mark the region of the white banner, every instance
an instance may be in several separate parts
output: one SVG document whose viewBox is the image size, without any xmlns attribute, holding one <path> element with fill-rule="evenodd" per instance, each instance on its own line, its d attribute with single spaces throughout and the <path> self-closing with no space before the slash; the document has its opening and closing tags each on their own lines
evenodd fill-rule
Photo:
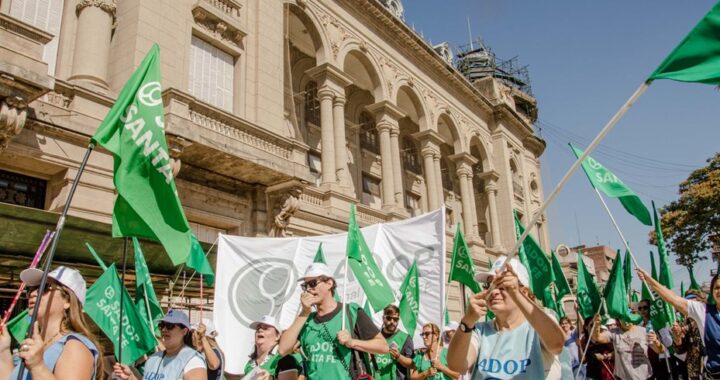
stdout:
<svg viewBox="0 0 720 380">
<path fill-rule="evenodd" d="M 251 322 L 259 319 L 264 315 L 275 315 L 283 329 L 288 327 L 298 314 L 300 289 L 298 281 L 313 259 L 321 242 L 328 265 L 334 272 L 338 286 L 337 291 L 342 295 L 343 267 L 345 255 L 347 233 L 334 235 L 294 238 L 253 238 L 224 235 L 219 236 L 215 291 L 214 322 L 219 334 L 217 340 L 226 354 L 226 371 L 235 374 L 241 373 L 253 349 L 255 332 L 248 327 Z M 443 208 L 414 218 L 396 222 L 369 226 L 361 230 L 378 264 L 396 295 L 397 305 L 400 285 L 413 261 L 417 259 L 420 285 L 420 312 L 416 332 L 421 331 L 420 325 L 430 322 L 442 326 L 444 312 L 445 276 L 445 212 Z M 351 272 L 348 277 L 348 301 L 364 306 L 365 298 Z M 382 310 L 378 310 L 373 317 L 379 326 L 381 322 Z M 420 343 L 419 337 L 415 337 L 416 344 Z"/>
</svg>

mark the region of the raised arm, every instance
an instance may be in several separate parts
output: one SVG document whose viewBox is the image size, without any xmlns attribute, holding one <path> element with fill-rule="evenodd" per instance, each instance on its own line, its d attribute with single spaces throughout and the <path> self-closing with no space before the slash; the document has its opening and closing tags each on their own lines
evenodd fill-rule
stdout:
<svg viewBox="0 0 720 380">
<path fill-rule="evenodd" d="M 463 332 L 459 327 L 450 342 L 447 355 L 448 368 L 456 372 L 463 373 L 468 367 L 472 366 L 477 358 L 477 353 L 476 348 L 471 345 L 471 341 L 473 332 Z M 480 318 L 484 318 L 487 313 L 487 303 L 485 298 L 488 293 L 486 290 L 473 295 L 469 298 L 469 304 L 465 314 L 461 319 L 461 323 L 470 327 L 474 327 L 476 323 Z"/>
<path fill-rule="evenodd" d="M 303 292 L 301 296 L 301 312 L 292 324 L 281 335 L 278 345 L 278 353 L 283 356 L 291 354 L 298 340 L 299 333 L 307 320 L 311 312 L 312 298 L 311 293 Z"/>
<path fill-rule="evenodd" d="M 639 279 L 646 282 L 650 288 L 654 291 L 665 301 L 671 304 L 678 311 L 687 317 L 688 313 L 688 301 L 682 297 L 676 294 L 671 290 L 662 285 L 654 279 L 645 271 L 642 269 L 638 268 L 636 269 Z"/>
</svg>

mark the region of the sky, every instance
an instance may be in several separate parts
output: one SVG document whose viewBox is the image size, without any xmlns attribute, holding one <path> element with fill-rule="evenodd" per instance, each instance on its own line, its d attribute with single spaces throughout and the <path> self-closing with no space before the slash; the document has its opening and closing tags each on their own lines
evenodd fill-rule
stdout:
<svg viewBox="0 0 720 380">
<path fill-rule="evenodd" d="M 539 118 L 535 128 L 548 145 L 541 159 L 544 192 L 547 197 L 573 163 L 574 157 L 566 145 L 569 141 L 584 149 L 639 86 L 715 3 L 711 0 L 676 1 L 664 0 L 621 1 L 617 0 L 593 1 L 561 0 L 541 1 L 493 0 L 404 0 L 405 20 L 434 45 L 447 40 L 454 49 L 468 44 L 468 16 L 473 37 L 482 39 L 501 60 L 517 57 L 521 65 L 528 65 L 534 95 L 538 102 Z M 611 170 L 638 194 L 652 212 L 650 200 L 660 207 L 676 199 L 678 186 L 694 169 L 705 165 L 705 161 L 720 149 L 720 131 L 717 114 L 720 92 L 714 86 L 666 81 L 655 81 L 601 144 L 592 156 Z M 622 247 L 622 242 L 583 173 L 578 171 L 550 207 L 548 213 L 551 243 L 553 248 L 562 242 L 570 246 L 606 244 L 616 249 Z M 628 214 L 615 199 L 606 200 L 641 267 L 650 268 L 649 251 L 656 248 L 647 243 L 649 228 Z M 675 257 L 671 254 L 671 263 L 676 291 L 681 283 L 689 284 L 687 269 L 675 264 Z M 714 262 L 705 259 L 695 270 L 699 282 L 709 281 Z M 639 290 L 639 280 L 633 280 L 634 288 Z"/>
</svg>

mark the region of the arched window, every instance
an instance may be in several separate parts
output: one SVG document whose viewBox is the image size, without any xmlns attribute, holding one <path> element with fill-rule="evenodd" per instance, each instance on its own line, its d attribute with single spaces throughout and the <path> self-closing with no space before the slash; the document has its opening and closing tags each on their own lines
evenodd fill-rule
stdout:
<svg viewBox="0 0 720 380">
<path fill-rule="evenodd" d="M 453 174 L 450 170 L 450 167 L 445 156 L 440 159 L 442 185 L 445 190 L 449 191 L 453 191 L 453 179 L 452 181 Z"/>
<path fill-rule="evenodd" d="M 304 90 L 305 122 L 314 124 L 318 126 L 320 125 L 320 105 L 318 97 L 318 91 L 316 82 L 312 81 L 307 83 Z"/>
<path fill-rule="evenodd" d="M 402 155 L 401 153 L 404 169 L 416 174 L 422 175 L 422 170 L 418 156 L 418 150 L 414 142 L 409 136 L 405 136 L 402 140 Z"/>
<path fill-rule="evenodd" d="M 524 198 L 524 188 L 522 182 L 522 178 L 519 172 L 516 164 L 514 160 L 510 160 L 510 167 L 512 178 L 512 182 L 513 190 L 515 197 L 521 200 Z"/>
<path fill-rule="evenodd" d="M 367 111 L 363 111 L 359 116 L 360 132 L 360 144 L 362 148 L 375 153 L 379 155 L 380 149 L 379 151 L 378 136 L 375 121 L 371 114 Z"/>
</svg>

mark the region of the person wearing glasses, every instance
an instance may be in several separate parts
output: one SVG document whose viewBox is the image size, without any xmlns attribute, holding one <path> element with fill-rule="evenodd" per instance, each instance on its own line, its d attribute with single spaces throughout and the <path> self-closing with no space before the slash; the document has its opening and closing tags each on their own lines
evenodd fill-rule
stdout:
<svg viewBox="0 0 720 380">
<path fill-rule="evenodd" d="M 448 367 L 455 371 L 464 371 L 468 368 L 472 368 L 472 379 L 560 379 L 561 369 L 558 357 L 564 346 L 564 335 L 558 323 L 537 303 L 529 289 L 529 278 L 527 270 L 517 259 L 501 256 L 494 263 L 490 271 L 477 273 L 475 278 L 478 282 L 487 284 L 486 290 L 472 296 L 468 307 L 450 344 L 448 352 Z M 494 312 L 495 318 L 487 321 L 476 323 L 485 317 L 488 307 Z"/>
<path fill-rule="evenodd" d="M 192 334 L 188 315 L 179 310 L 170 309 L 158 325 L 165 351 L 157 352 L 150 356 L 145 363 L 143 380 L 207 380 L 207 367 L 204 359 L 200 353 L 193 348 Z M 115 363 L 113 376 L 123 380 L 138 380 L 126 364 Z"/>
<path fill-rule="evenodd" d="M 328 266 L 322 263 L 313 263 L 307 269 L 301 280 L 300 313 L 293 323 L 282 335 L 279 342 L 279 353 L 284 356 L 292 352 L 295 344 L 299 341 L 306 358 L 308 380 L 325 379 L 351 379 L 362 373 L 371 373 L 370 361 L 367 354 L 385 354 L 389 351 L 387 343 L 369 316 L 356 304 L 343 305 L 335 300 L 336 282 Z M 342 307 L 347 309 L 346 325 L 352 333 L 342 329 Z M 317 311 L 311 311 L 314 306 Z"/>
<path fill-rule="evenodd" d="M 86 291 L 86 284 L 81 274 L 76 269 L 60 266 L 48 274 L 46 287 L 39 306 L 37 319 L 32 337 L 20 342 L 19 356 L 26 366 L 23 379 L 94 379 L 102 376 L 102 350 L 95 337 L 90 331 L 83 313 Z M 6 326 L 2 326 L 2 334 L 0 338 L 0 379 L 14 379 L 18 377 L 19 366 L 13 368 L 13 360 L 10 351 L 10 336 Z M 31 289 L 40 285 L 43 272 L 37 269 L 27 269 L 20 273 L 21 280 Z M 38 294 L 36 289 L 31 291 L 28 303 L 30 310 L 34 309 Z"/>
<path fill-rule="evenodd" d="M 408 369 L 412 368 L 412 360 L 414 348 L 412 339 L 408 334 L 398 329 L 400 317 L 398 307 L 394 305 L 390 304 L 383 311 L 383 324 L 381 330 L 383 336 L 387 342 L 389 347 L 389 353 L 376 356 L 378 370 L 374 377 L 379 380 L 404 380 L 408 378 Z"/>
<path fill-rule="evenodd" d="M 459 379 L 461 372 L 452 370 L 448 366 L 448 349 L 440 347 L 440 331 L 437 325 L 430 323 L 423 325 L 421 336 L 426 347 L 418 350 L 413 357 L 413 366 L 410 379 L 415 380 L 429 379 L 436 380 L 444 380 Z"/>
<path fill-rule="evenodd" d="M 671 333 L 669 327 L 664 327 L 656 332 L 650 319 L 650 300 L 643 299 L 638 304 L 638 312 L 642 319 L 641 326 L 645 328 L 647 333 L 648 344 L 650 348 L 647 353 L 652 369 L 652 379 L 665 379 L 669 378 L 668 365 L 666 359 L 670 360 L 671 358 L 668 354 L 673 342 Z"/>
</svg>

